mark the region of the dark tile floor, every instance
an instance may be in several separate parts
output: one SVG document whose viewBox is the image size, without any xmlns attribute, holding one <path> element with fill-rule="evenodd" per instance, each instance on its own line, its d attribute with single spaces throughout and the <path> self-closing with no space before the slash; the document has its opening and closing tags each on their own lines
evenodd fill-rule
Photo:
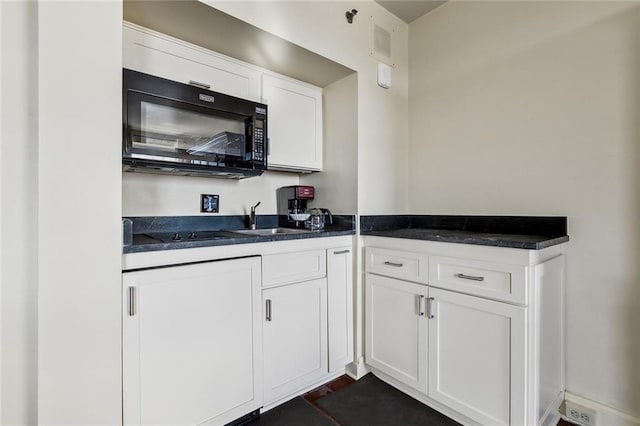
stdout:
<svg viewBox="0 0 640 426">
<path fill-rule="evenodd" d="M 392 426 L 400 425 L 407 426 L 460 426 L 456 422 L 399 391 L 371 374 L 355 381 L 347 376 L 343 376 L 304 395 L 296 398 L 263 414 L 259 419 L 248 424 L 252 426 Z"/>
<path fill-rule="evenodd" d="M 408 396 L 382 381 L 370 373 L 356 382 L 346 375 L 336 379 L 265 413 L 258 419 L 251 422 L 248 426 L 393 426 L 399 425 L 408 426 L 459 426 L 458 423 Z M 557 426 L 575 426 L 561 419 Z"/>
</svg>

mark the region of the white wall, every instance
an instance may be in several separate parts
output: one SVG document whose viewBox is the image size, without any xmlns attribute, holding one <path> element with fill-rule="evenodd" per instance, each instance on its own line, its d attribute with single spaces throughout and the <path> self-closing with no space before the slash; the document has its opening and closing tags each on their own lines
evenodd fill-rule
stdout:
<svg viewBox="0 0 640 426">
<path fill-rule="evenodd" d="M 1 315 L 1 408 L 0 423 L 5 425 L 36 424 L 37 418 L 37 182 L 38 145 L 37 114 L 37 3 L 24 1 L 0 2 L 2 39 L 1 102 L 2 117 L 0 155 L 0 201 L 2 205 L 0 270 L 2 284 Z"/>
<path fill-rule="evenodd" d="M 407 156 L 408 38 L 408 26 L 376 3 L 369 1 L 346 2 L 338 1 L 262 1 L 256 2 L 234 1 L 203 1 L 222 11 L 357 71 L 358 145 L 358 214 L 403 213 L 407 208 Z M 377 61 L 369 55 L 371 23 L 371 17 L 380 25 L 393 32 L 391 49 L 395 67 L 392 73 L 392 88 L 388 90 L 378 87 L 376 81 Z M 359 11 L 352 24 L 346 23 L 345 12 L 354 8 Z"/>
<path fill-rule="evenodd" d="M 38 86 L 39 90 L 38 137 L 39 180 L 37 197 L 38 211 L 38 423 L 48 425 L 121 424 L 121 353 L 120 349 L 121 253 L 121 45 L 122 3 L 111 0 L 106 2 L 38 1 Z"/>
<path fill-rule="evenodd" d="M 567 355 L 567 391 L 640 417 L 640 274 L 636 265 L 640 256 L 640 119 L 640 4 L 631 2 L 450 2 L 410 25 L 410 172 L 409 177 L 410 209 L 411 213 L 470 214 L 568 215 L 571 241 L 567 246 L 566 329 Z"/>
<path fill-rule="evenodd" d="M 238 180 L 231 180 L 215 178 L 205 178 L 125 172 L 122 177 L 123 185 L 123 216 L 183 216 L 200 215 L 200 194 L 220 194 L 219 215 L 244 215 L 249 214 L 251 206 L 261 200 L 261 204 L 257 210 L 258 214 L 277 214 L 276 195 L 277 188 L 284 186 L 295 185 L 299 183 L 298 174 L 267 171 L 262 176 Z"/>
<path fill-rule="evenodd" d="M 333 214 L 354 214 L 357 210 L 358 171 L 357 166 L 358 162 L 357 95 L 357 74 L 355 73 L 324 88 L 323 93 L 324 148 L 323 157 L 323 172 L 304 175 L 300 176 L 300 184 L 307 185 L 313 185 L 316 189 L 315 200 L 311 203 L 311 207 L 321 207 L 330 208 Z"/>
</svg>

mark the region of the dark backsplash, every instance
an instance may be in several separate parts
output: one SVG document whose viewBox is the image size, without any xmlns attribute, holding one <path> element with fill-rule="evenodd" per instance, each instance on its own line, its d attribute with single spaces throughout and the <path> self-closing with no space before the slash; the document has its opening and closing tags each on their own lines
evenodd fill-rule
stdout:
<svg viewBox="0 0 640 426">
<path fill-rule="evenodd" d="M 130 219 L 133 223 L 133 234 L 138 234 L 162 232 L 184 232 L 211 231 L 241 229 L 248 227 L 248 215 L 230 215 L 228 216 L 157 216 L 125 217 L 122 219 Z M 257 215 L 256 223 L 258 228 L 273 228 L 278 227 L 278 215 Z M 334 225 L 344 227 L 349 227 L 355 230 L 355 217 L 352 215 L 333 215 Z"/>
<path fill-rule="evenodd" d="M 450 230 L 485 233 L 553 236 L 567 235 L 567 217 L 523 216 L 473 216 L 451 215 L 381 215 L 379 216 L 360 216 L 360 230 L 365 232 L 411 228 Z"/>
</svg>

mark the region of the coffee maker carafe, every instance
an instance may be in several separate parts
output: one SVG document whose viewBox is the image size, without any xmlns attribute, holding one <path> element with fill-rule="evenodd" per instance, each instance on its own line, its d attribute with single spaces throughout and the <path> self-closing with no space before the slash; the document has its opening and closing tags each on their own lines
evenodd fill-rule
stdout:
<svg viewBox="0 0 640 426">
<path fill-rule="evenodd" d="M 281 187 L 277 191 L 279 226 L 281 227 L 304 228 L 304 223 L 310 216 L 307 205 L 308 201 L 313 200 L 315 191 L 313 186 L 305 186 L 298 185 L 294 186 Z"/>
</svg>

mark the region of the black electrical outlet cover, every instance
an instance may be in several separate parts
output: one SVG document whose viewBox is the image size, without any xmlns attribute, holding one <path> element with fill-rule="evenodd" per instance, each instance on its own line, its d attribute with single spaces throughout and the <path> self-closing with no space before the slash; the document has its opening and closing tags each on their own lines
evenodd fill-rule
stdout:
<svg viewBox="0 0 640 426">
<path fill-rule="evenodd" d="M 205 213 L 219 213 L 219 195 L 215 194 L 201 194 L 200 212 Z"/>
</svg>

